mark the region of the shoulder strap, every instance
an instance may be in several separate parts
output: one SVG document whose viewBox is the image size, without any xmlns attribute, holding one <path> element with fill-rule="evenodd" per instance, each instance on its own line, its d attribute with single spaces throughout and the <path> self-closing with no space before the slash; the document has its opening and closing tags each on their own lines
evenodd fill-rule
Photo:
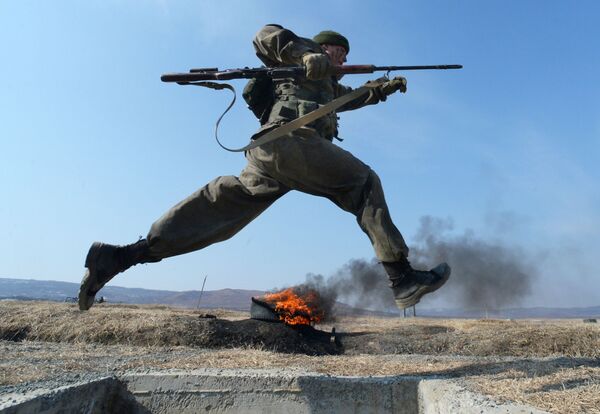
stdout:
<svg viewBox="0 0 600 414">
<path fill-rule="evenodd" d="M 233 92 L 233 99 L 227 108 L 218 119 L 215 126 L 215 138 L 219 146 L 228 151 L 233 152 L 243 152 L 260 146 L 273 141 L 322 117 L 366 93 L 372 89 L 381 85 L 382 81 L 379 80 L 375 81 L 371 81 L 347 94 L 341 96 L 333 100 L 313 111 L 307 114 L 268 132 L 253 140 L 250 143 L 243 147 L 235 149 L 226 147 L 219 141 L 218 134 L 218 128 L 221 121 L 225 114 L 229 111 L 236 101 L 236 95 L 234 87 L 225 83 L 206 82 L 184 83 L 186 84 L 206 87 L 217 90 L 228 89 Z"/>
</svg>

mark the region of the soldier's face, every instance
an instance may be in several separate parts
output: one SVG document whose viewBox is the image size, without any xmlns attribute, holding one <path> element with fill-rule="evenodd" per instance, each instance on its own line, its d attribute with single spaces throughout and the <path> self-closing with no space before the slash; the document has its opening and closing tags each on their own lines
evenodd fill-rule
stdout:
<svg viewBox="0 0 600 414">
<path fill-rule="evenodd" d="M 347 61 L 346 58 L 346 51 L 344 47 L 337 45 L 332 45 L 324 44 L 320 46 L 322 46 L 326 53 L 330 58 L 333 64 L 333 65 L 340 66 Z"/>
</svg>

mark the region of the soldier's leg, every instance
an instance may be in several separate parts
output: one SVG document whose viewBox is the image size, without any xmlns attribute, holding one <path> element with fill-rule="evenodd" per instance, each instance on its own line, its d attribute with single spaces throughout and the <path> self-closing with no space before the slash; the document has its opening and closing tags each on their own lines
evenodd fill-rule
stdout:
<svg viewBox="0 0 600 414">
<path fill-rule="evenodd" d="M 97 242 L 92 245 L 86 258 L 87 271 L 81 284 L 79 295 L 79 308 L 87 311 L 93 304 L 96 293 L 110 280 L 119 273 L 138 263 L 157 262 L 164 258 L 197 250 L 216 242 L 230 238 L 256 217 L 289 189 L 264 172 L 250 162 L 238 177 L 231 176 L 218 177 L 168 211 L 152 225 L 147 238 L 126 246 L 116 246 Z"/>
<path fill-rule="evenodd" d="M 217 178 L 170 209 L 152 225 L 147 237 L 151 255 L 160 259 L 201 249 L 211 244 L 228 239 L 238 232 L 280 197 L 290 190 L 286 187 L 254 165 L 250 162 L 239 177 L 227 176 Z"/>
<path fill-rule="evenodd" d="M 424 294 L 437 290 L 446 282 L 450 274 L 450 267 L 444 263 L 429 271 L 418 271 L 413 269 L 407 259 L 408 249 L 402 236 L 391 219 L 379 178 L 371 168 L 346 151 L 319 136 L 311 129 L 303 129 L 295 132 L 293 136 L 284 137 L 264 147 L 252 150 L 249 155 L 257 163 L 263 163 L 263 168 L 276 179 L 290 188 L 317 195 L 327 197 L 343 209 L 355 215 L 361 228 L 368 236 L 371 241 L 377 257 L 382 263 L 390 279 L 390 286 L 393 291 L 398 307 L 403 308 L 415 305 Z"/>
<path fill-rule="evenodd" d="M 310 129 L 300 129 L 292 136 L 284 137 L 262 147 L 251 150 L 248 156 L 280 182 L 293 189 L 328 198 L 344 210 L 354 214 L 360 227 L 370 239 L 378 259 L 385 262 L 392 262 L 408 255 L 408 249 L 401 234 L 392 222 L 379 178 L 372 169 L 347 151 L 320 137 Z"/>
</svg>

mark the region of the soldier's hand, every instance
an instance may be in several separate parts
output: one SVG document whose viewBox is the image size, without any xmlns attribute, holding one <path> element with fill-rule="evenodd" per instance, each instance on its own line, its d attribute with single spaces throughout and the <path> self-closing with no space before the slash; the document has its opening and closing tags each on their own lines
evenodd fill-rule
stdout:
<svg viewBox="0 0 600 414">
<path fill-rule="evenodd" d="M 404 77 L 398 76 L 384 83 L 381 87 L 381 91 L 387 96 L 388 96 L 398 91 L 405 93 L 407 89 L 407 82 Z"/>
<path fill-rule="evenodd" d="M 327 54 L 319 53 L 307 53 L 302 56 L 302 63 L 305 67 L 306 71 L 306 77 L 310 80 L 316 80 L 325 78 L 331 75 L 332 64 L 330 59 Z"/>
</svg>

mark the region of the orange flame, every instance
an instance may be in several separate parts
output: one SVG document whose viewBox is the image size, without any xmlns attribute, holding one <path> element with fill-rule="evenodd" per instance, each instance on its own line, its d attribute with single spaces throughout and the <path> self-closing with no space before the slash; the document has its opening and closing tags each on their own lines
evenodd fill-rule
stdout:
<svg viewBox="0 0 600 414">
<path fill-rule="evenodd" d="M 323 312 L 319 311 L 314 304 L 318 302 L 319 296 L 316 292 L 310 291 L 300 296 L 294 292 L 293 288 L 289 288 L 279 292 L 265 295 L 262 300 L 271 304 L 275 304 L 275 311 L 278 315 L 280 319 L 289 325 L 307 325 L 320 322 L 323 318 Z"/>
</svg>

